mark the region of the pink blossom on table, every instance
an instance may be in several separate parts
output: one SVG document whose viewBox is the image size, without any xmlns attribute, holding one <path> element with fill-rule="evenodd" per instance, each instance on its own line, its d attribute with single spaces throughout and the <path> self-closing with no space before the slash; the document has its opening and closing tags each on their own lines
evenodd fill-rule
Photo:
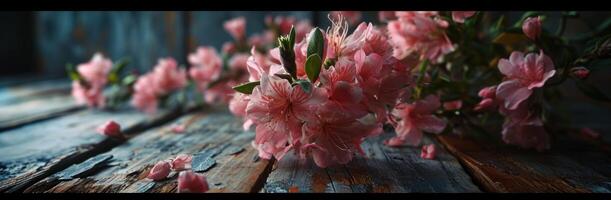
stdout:
<svg viewBox="0 0 611 200">
<path fill-rule="evenodd" d="M 175 124 L 171 126 L 171 131 L 174 133 L 184 133 L 186 129 L 185 125 L 183 124 Z"/>
<path fill-rule="evenodd" d="M 570 69 L 570 70 L 573 75 L 574 76 L 580 79 L 584 79 L 588 77 L 590 73 L 589 69 L 588 69 L 584 67 L 574 67 Z"/>
<path fill-rule="evenodd" d="M 360 145 L 365 137 L 378 134 L 378 126 L 374 123 L 365 123 L 351 116 L 343 114 L 342 111 L 329 107 L 319 109 L 318 120 L 305 122 L 303 129 L 303 141 L 304 145 L 301 151 L 302 156 L 311 154 L 317 166 L 324 168 L 336 164 L 347 164 L 352 158 L 354 153 L 363 153 Z"/>
<path fill-rule="evenodd" d="M 171 170 L 171 165 L 169 161 L 163 160 L 164 161 L 160 161 L 154 165 L 154 167 L 150 170 L 148 175 L 147 178 L 152 179 L 156 181 L 162 180 L 166 178 L 169 174 Z"/>
<path fill-rule="evenodd" d="M 592 139 L 596 139 L 600 138 L 600 133 L 590 128 L 586 128 L 588 127 L 580 129 L 581 136 L 582 135 L 588 138 Z"/>
<path fill-rule="evenodd" d="M 550 148 L 549 137 L 543 125 L 542 121 L 536 113 L 530 111 L 527 104 L 523 103 L 514 110 L 510 110 L 503 107 L 499 108 L 501 113 L 506 116 L 506 120 L 503 125 L 502 138 L 505 143 L 519 146 L 526 149 L 533 148 L 540 152 Z"/>
<path fill-rule="evenodd" d="M 103 88 L 103 87 L 107 82 L 109 72 L 110 73 L 113 64 L 111 60 L 106 58 L 100 53 L 95 53 L 91 60 L 89 62 L 78 65 L 77 68 L 78 73 L 83 77 L 85 81 L 91 85 Z"/>
<path fill-rule="evenodd" d="M 209 190 L 209 187 L 206 178 L 202 175 L 195 173 L 191 171 L 182 171 L 179 173 L 178 180 L 177 193 L 203 193 Z"/>
<path fill-rule="evenodd" d="M 460 100 L 456 100 L 452 101 L 444 102 L 443 105 L 444 109 L 449 111 L 454 110 L 459 110 L 462 106 L 462 101 Z"/>
<path fill-rule="evenodd" d="M 140 110 L 144 111 L 148 113 L 155 113 L 157 109 L 158 104 L 157 93 L 155 86 L 156 82 L 154 74 L 145 74 L 147 75 L 140 76 L 134 85 L 134 92 L 132 96 L 131 104 Z"/>
<path fill-rule="evenodd" d="M 396 124 L 394 124 L 397 136 L 385 142 L 388 145 L 395 146 L 405 143 L 412 146 L 417 146 L 421 141 L 423 135 L 422 131 L 433 133 L 441 133 L 444 129 L 446 125 L 445 121 L 435 116 L 434 113 L 441 105 L 438 96 L 430 95 L 422 99 L 410 104 L 408 103 L 401 103 L 396 106 L 391 113 L 393 118 L 395 118 Z"/>
<path fill-rule="evenodd" d="M 378 20 L 381 22 L 388 22 L 388 21 L 397 19 L 396 14 L 395 16 L 395 11 L 379 11 L 378 14 Z"/>
<path fill-rule="evenodd" d="M 524 20 L 522 27 L 523 32 L 526 36 L 532 40 L 536 40 L 540 35 L 542 30 L 541 26 L 542 24 L 542 20 L 540 16 L 536 16 L 538 17 L 530 17 Z"/>
<path fill-rule="evenodd" d="M 237 17 L 225 22 L 224 22 L 223 26 L 226 31 L 237 41 L 239 41 L 245 39 L 246 23 L 246 18 L 242 17 Z"/>
<path fill-rule="evenodd" d="M 255 144 L 260 152 L 263 151 L 268 154 L 272 154 L 277 159 L 282 158 L 286 152 L 295 146 L 299 146 L 296 141 L 301 137 L 301 125 L 302 121 L 309 121 L 317 119 L 313 111 L 315 108 L 324 101 L 324 95 L 320 94 L 322 91 L 314 86 L 308 95 L 300 86 L 292 87 L 288 81 L 275 76 L 262 75 L 260 85 L 254 88 L 246 109 L 246 114 L 247 118 L 252 120 L 256 126 Z"/>
<path fill-rule="evenodd" d="M 217 80 L 220 76 L 222 72 L 222 61 L 220 57 L 217 53 L 215 49 L 211 47 L 198 47 L 197 51 L 193 53 L 189 54 L 188 60 L 192 66 L 189 70 L 189 74 L 190 76 L 196 84 L 198 89 L 201 93 L 206 89 L 211 82 Z"/>
<path fill-rule="evenodd" d="M 76 80 L 72 82 L 72 89 L 71 94 L 75 100 L 77 104 L 85 104 L 91 107 L 103 107 L 105 104 L 105 98 L 103 94 L 103 88 L 98 85 L 89 85 L 89 87 L 84 86 L 80 82 Z"/>
<path fill-rule="evenodd" d="M 172 159 L 170 164 L 172 170 L 176 170 L 178 171 L 187 169 L 191 167 L 192 157 L 192 156 L 185 154 L 181 154 Z"/>
<path fill-rule="evenodd" d="M 421 59 L 428 59 L 434 63 L 438 62 L 444 55 L 453 51 L 454 47 L 452 43 L 445 32 L 445 30 L 448 26 L 448 22 L 441 19 L 436 16 L 436 12 L 421 12 L 408 11 L 404 12 L 396 12 L 398 19 L 389 22 L 387 26 L 388 32 L 390 36 L 390 41 L 394 50 L 393 54 L 397 59 L 402 59 L 415 52 L 418 53 Z"/>
<path fill-rule="evenodd" d="M 498 64 L 499 71 L 507 78 L 496 88 L 496 97 L 504 102 L 504 106 L 509 109 L 516 109 L 520 103 L 527 99 L 532 93 L 533 89 L 542 87 L 548 79 L 552 77 L 555 73 L 554 65 L 551 59 L 547 56 L 541 50 L 539 54 L 529 53 L 525 57 L 523 53 L 515 51 L 511 54 L 509 59 L 501 59 Z"/>
<path fill-rule="evenodd" d="M 420 157 L 424 159 L 428 159 L 430 160 L 435 159 L 436 153 L 436 148 L 435 144 L 429 144 L 427 145 L 423 145 L 421 151 Z"/>
<path fill-rule="evenodd" d="M 101 134 L 109 137 L 113 137 L 118 138 L 122 137 L 121 128 L 119 124 L 112 120 L 111 120 L 109 121 L 108 121 L 98 127 L 97 127 L 96 131 Z"/>
<path fill-rule="evenodd" d="M 181 88 L 187 86 L 187 71 L 183 68 L 179 68 L 176 61 L 172 58 L 163 58 L 159 59 L 157 64 L 154 68 L 152 72 L 155 80 L 155 84 L 148 87 L 155 87 L 158 95 L 164 95 Z"/>
<path fill-rule="evenodd" d="M 329 14 L 331 18 L 336 19 L 340 18 L 340 15 L 347 19 L 347 20 L 351 25 L 355 25 L 356 24 L 361 20 L 362 14 L 360 11 L 331 11 Z"/>
<path fill-rule="evenodd" d="M 344 111 L 341 113 L 357 118 L 361 117 L 367 114 L 367 108 L 360 102 L 364 99 L 363 89 L 358 85 L 356 77 L 356 70 L 352 61 L 344 60 L 340 60 L 328 69 L 322 71 L 319 78 L 328 100 L 325 102 L 325 106 L 332 107 Z"/>
<path fill-rule="evenodd" d="M 452 17 L 453 21 L 457 22 L 458 23 L 464 23 L 464 21 L 468 18 L 469 18 L 474 15 L 475 15 L 476 11 L 452 11 Z"/>
</svg>

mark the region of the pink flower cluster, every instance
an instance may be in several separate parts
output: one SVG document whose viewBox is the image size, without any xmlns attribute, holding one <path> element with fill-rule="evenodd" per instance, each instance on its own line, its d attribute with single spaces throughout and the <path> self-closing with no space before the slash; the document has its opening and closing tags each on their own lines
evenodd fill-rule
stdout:
<svg viewBox="0 0 611 200">
<path fill-rule="evenodd" d="M 157 110 L 159 98 L 167 95 L 174 91 L 182 88 L 187 85 L 187 74 L 185 69 L 178 67 L 177 62 L 172 58 L 165 58 L 163 59 L 159 59 L 158 64 L 154 67 L 153 71 L 139 77 L 133 87 L 134 91 L 131 102 L 133 106 L 148 113 L 153 113 Z"/>
<path fill-rule="evenodd" d="M 103 107 L 105 104 L 105 98 L 103 94 L 104 88 L 108 81 L 108 75 L 112 68 L 113 64 L 111 60 L 106 58 L 100 53 L 96 53 L 90 61 L 77 66 L 77 71 L 82 79 L 82 81 L 74 80 L 72 84 L 72 95 L 78 104 L 85 104 L 91 107 Z"/>
<path fill-rule="evenodd" d="M 445 32 L 445 29 L 448 27 L 449 23 L 439 17 L 437 12 L 433 11 L 397 11 L 395 14 L 397 19 L 388 22 L 388 31 L 390 35 L 392 45 L 394 49 L 394 56 L 400 60 L 415 52 L 422 58 L 428 59 L 432 62 L 439 62 L 443 55 L 447 54 L 453 51 L 454 47 L 452 43 Z M 460 20 L 465 18 L 469 13 L 455 16 Z"/>
<path fill-rule="evenodd" d="M 549 148 L 549 138 L 543 126 L 543 123 L 536 111 L 530 108 L 529 98 L 532 96 L 535 89 L 543 87 L 546 81 L 556 73 L 552 60 L 541 51 L 538 55 L 535 53 L 524 54 L 516 51 L 512 53 L 508 59 L 501 59 L 498 64 L 499 71 L 505 76 L 505 80 L 497 86 L 488 87 L 481 90 L 479 95 L 484 98 L 477 106 L 476 110 L 491 108 L 497 105 L 500 106 L 499 111 L 507 117 L 502 130 L 503 139 L 506 143 L 520 146 L 524 148 L 534 148 L 541 151 Z"/>
<path fill-rule="evenodd" d="M 355 153 L 362 152 L 360 145 L 366 137 L 377 135 L 382 132 L 382 125 L 386 123 L 392 107 L 398 118 L 392 117 L 396 122 L 401 140 L 394 143 L 407 142 L 413 144 L 419 143 L 421 136 L 421 130 L 438 132 L 445 127 L 445 122 L 432 116 L 435 110 L 440 106 L 440 102 L 430 104 L 429 99 L 413 115 L 404 110 L 405 104 L 398 104 L 409 96 L 412 79 L 411 71 L 418 61 L 414 59 L 399 60 L 392 56 L 392 49 L 389 40 L 383 31 L 371 24 L 361 23 L 352 34 L 347 34 L 347 23 L 340 17 L 324 35 L 325 44 L 322 60 L 332 60 L 333 64 L 327 68 L 322 66 L 319 78 L 306 89 L 302 86 L 293 84 L 288 80 L 276 75 L 286 73 L 280 61 L 282 59 L 277 48 L 270 51 L 271 59 L 262 59 L 254 50 L 248 61 L 249 81 L 260 81 L 260 85 L 256 86 L 250 95 L 240 94 L 235 96 L 230 104 L 230 108 L 234 114 L 245 117 L 247 123 L 255 125 L 256 136 L 252 145 L 259 150 L 259 156 L 266 159 L 273 157 L 280 159 L 292 150 L 302 157 L 312 157 L 318 166 L 325 167 L 336 164 L 344 164 L 350 161 Z M 294 45 L 294 49 L 298 80 L 307 80 L 304 65 L 308 44 L 312 39 L 309 33 L 304 40 Z"/>
<path fill-rule="evenodd" d="M 182 193 L 205 192 L 209 190 L 209 187 L 205 177 L 202 175 L 193 172 L 189 170 L 191 167 L 192 156 L 184 154 L 181 154 L 176 157 L 172 159 L 163 160 L 156 163 L 153 167 L 149 172 L 147 178 L 151 179 L 155 181 L 160 181 L 166 179 L 172 170 L 179 171 L 178 184 L 177 192 Z"/>
</svg>

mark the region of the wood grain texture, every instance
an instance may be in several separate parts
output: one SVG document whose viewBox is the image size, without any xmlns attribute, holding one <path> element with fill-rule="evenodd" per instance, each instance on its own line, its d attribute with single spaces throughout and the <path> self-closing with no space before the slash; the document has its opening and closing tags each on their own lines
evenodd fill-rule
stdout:
<svg viewBox="0 0 611 200">
<path fill-rule="evenodd" d="M 123 132 L 127 134 L 150 127 L 174 117 L 178 112 L 168 110 L 159 112 L 152 117 L 131 109 L 124 109 L 120 112 L 105 112 L 93 110 L 86 110 L 62 117 L 28 125 L 7 131 L 0 134 L 0 191 L 13 192 L 21 190 L 38 180 L 67 167 L 75 162 L 79 162 L 98 153 L 121 143 L 122 141 L 108 138 L 95 132 L 96 127 L 109 120 L 113 120 L 121 124 Z"/>
<path fill-rule="evenodd" d="M 603 192 L 607 193 L 611 191 L 611 178 L 609 174 L 611 162 L 608 156 L 610 152 L 597 149 L 592 149 L 587 146 L 576 141 L 555 140 L 551 151 L 539 153 L 508 146 L 495 146 L 479 143 L 469 139 L 450 136 L 439 136 L 438 138 L 461 162 L 486 191 L 495 192 Z"/>
<path fill-rule="evenodd" d="M 77 105 L 70 94 L 71 87 L 68 80 L 61 79 L 54 80 L 39 81 L 0 88 L 0 114 L 0 131 L 6 130 L 41 120 L 48 119 L 78 110 L 82 109 L 84 106 Z"/>
<path fill-rule="evenodd" d="M 57 174 L 43 180 L 29 188 L 24 192 L 176 192 L 177 180 L 177 172 L 172 172 L 167 179 L 156 182 L 146 178 L 150 170 L 158 161 L 172 158 L 179 154 L 213 153 L 212 158 L 217 162 L 214 166 L 201 174 L 205 175 L 211 189 L 209 192 L 256 192 L 261 186 L 271 166 L 271 162 L 264 160 L 252 160 L 258 153 L 250 144 L 254 136 L 252 131 L 243 131 L 240 120 L 234 117 L 228 111 L 219 111 L 190 114 L 182 117 L 175 121 L 142 133 L 110 151 L 97 156 L 112 156 L 111 165 L 98 171 L 87 177 L 77 178 L 67 181 L 60 181 L 56 178 Z M 187 130 L 183 133 L 173 133 L 170 128 L 175 124 L 184 124 Z M 237 154 L 235 148 L 243 148 Z M 195 159 L 192 164 L 197 165 Z"/>
<path fill-rule="evenodd" d="M 471 180 L 454 157 L 438 146 L 437 158 L 433 160 L 427 160 L 420 158 L 420 148 L 410 147 L 392 148 L 382 144 L 384 139 L 390 137 L 393 133 L 388 132 L 380 136 L 366 140 L 362 146 L 367 157 L 356 156 L 349 164 L 331 167 L 324 169 L 317 167 L 311 159 L 305 160 L 299 159 L 291 153 L 274 165 L 265 185 L 263 192 L 336 192 L 340 193 L 353 192 L 466 192 L 480 192 L 478 188 Z M 434 141 L 426 138 L 423 143 L 437 143 Z"/>
</svg>

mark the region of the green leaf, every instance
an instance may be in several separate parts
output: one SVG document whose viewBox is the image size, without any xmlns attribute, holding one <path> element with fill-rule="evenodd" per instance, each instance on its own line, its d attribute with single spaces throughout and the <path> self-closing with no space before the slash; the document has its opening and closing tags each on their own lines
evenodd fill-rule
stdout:
<svg viewBox="0 0 611 200">
<path fill-rule="evenodd" d="M 66 71 L 71 80 L 73 80 L 77 81 L 81 79 L 80 75 L 76 70 L 74 66 L 70 63 L 69 63 L 67 64 L 66 65 Z"/>
<path fill-rule="evenodd" d="M 605 101 L 606 102 L 611 101 L 611 98 L 610 98 L 597 88 L 594 86 L 587 83 L 583 81 L 576 81 L 577 88 L 578 87 L 581 91 L 581 92 L 585 94 L 591 98 L 601 101 Z"/>
<path fill-rule="evenodd" d="M 243 83 L 243 84 L 232 87 L 235 91 L 246 94 L 251 94 L 255 87 L 260 84 L 260 81 L 254 81 L 256 82 L 251 82 Z"/>
<path fill-rule="evenodd" d="M 295 31 L 294 26 L 291 26 L 291 28 L 289 34 L 289 41 L 291 45 L 291 49 L 295 48 L 294 47 L 296 35 Z"/>
<path fill-rule="evenodd" d="M 118 84 L 120 79 L 120 74 L 127 65 L 129 62 L 129 58 L 124 58 L 122 59 L 114 65 L 108 76 L 108 79 L 111 84 Z"/>
<path fill-rule="evenodd" d="M 309 80 L 313 83 L 318 79 L 321 69 L 321 61 L 322 63 L 320 56 L 316 54 L 312 54 L 314 55 L 310 55 L 306 60 L 305 67 L 305 71 Z"/>
<path fill-rule="evenodd" d="M 282 65 L 286 72 L 288 72 L 295 80 L 297 77 L 295 58 L 295 55 L 293 45 L 294 47 L 294 43 L 291 43 L 291 41 L 290 36 L 282 36 L 278 38 L 279 48 L 279 50 L 281 58 Z"/>
<path fill-rule="evenodd" d="M 292 84 L 295 85 L 299 85 L 306 93 L 310 93 L 312 89 L 312 85 L 309 81 L 305 80 L 298 80 Z"/>
<path fill-rule="evenodd" d="M 322 57 L 324 49 L 324 38 L 319 28 L 314 28 L 310 33 L 310 39 L 308 44 L 307 53 L 307 57 L 309 57 L 312 55 L 317 54 Z"/>
<path fill-rule="evenodd" d="M 126 86 L 132 85 L 132 84 L 136 82 L 137 78 L 135 75 L 127 75 L 129 76 L 125 76 L 122 80 L 122 84 Z"/>
<path fill-rule="evenodd" d="M 522 41 L 528 41 L 528 38 L 522 33 L 502 32 L 504 33 L 499 34 L 493 41 L 495 43 L 497 43 L 509 46 Z"/>
</svg>

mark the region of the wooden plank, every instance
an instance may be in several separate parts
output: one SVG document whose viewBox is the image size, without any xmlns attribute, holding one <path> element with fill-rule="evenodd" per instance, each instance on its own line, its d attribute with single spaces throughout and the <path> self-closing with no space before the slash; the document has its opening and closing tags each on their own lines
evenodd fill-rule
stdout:
<svg viewBox="0 0 611 200">
<path fill-rule="evenodd" d="M 112 156 L 111 165 L 96 172 L 90 176 L 66 181 L 61 181 L 56 178 L 57 174 L 43 180 L 29 188 L 24 192 L 138 192 L 176 192 L 177 180 L 177 173 L 173 171 L 167 180 L 154 182 L 146 178 L 150 170 L 158 161 L 174 157 L 179 154 L 188 154 L 192 155 L 198 153 L 211 155 L 216 162 L 214 166 L 201 174 L 205 175 L 211 188 L 210 192 L 255 192 L 262 186 L 265 176 L 269 171 L 272 162 L 260 159 L 254 161 L 257 151 L 249 145 L 255 134 L 251 131 L 243 132 L 241 122 L 225 110 L 217 111 L 202 113 L 197 113 L 184 116 L 175 121 L 160 127 L 149 130 L 133 138 L 126 143 L 98 156 Z M 173 133 L 170 128 L 175 124 L 183 124 L 186 128 L 185 133 Z M 194 158 L 193 165 L 198 165 Z M 235 149 L 243 149 L 241 152 Z"/>
<path fill-rule="evenodd" d="M 361 193 L 366 192 L 479 192 L 478 187 L 474 184 L 455 158 L 443 149 L 438 146 L 437 158 L 433 160 L 420 159 L 420 148 L 410 147 L 393 148 L 383 145 L 382 141 L 395 133 L 388 132 L 380 136 L 366 140 L 363 145 L 366 157 L 356 156 L 353 161 L 345 165 L 330 167 L 326 169 L 322 169 L 316 166 L 311 159 L 305 160 L 297 159 L 292 153 L 286 156 L 273 167 L 262 192 L 357 192 Z M 424 143 L 438 143 L 425 137 Z"/>
<path fill-rule="evenodd" d="M 560 139 L 555 140 L 551 151 L 543 153 L 518 149 L 510 146 L 498 146 L 488 145 L 465 138 L 461 139 L 453 136 L 444 135 L 437 137 L 453 155 L 459 158 L 461 162 L 473 175 L 474 179 L 478 180 L 486 191 L 499 192 L 611 192 L 611 178 L 609 174 L 611 161 L 608 157 L 609 153 L 599 149 L 583 148 L 588 146 L 575 141 L 564 141 Z"/>
<path fill-rule="evenodd" d="M 39 81 L 7 87 L 0 88 L 0 114 L 0 131 L 11 129 L 30 123 L 59 116 L 84 108 L 83 106 L 77 105 L 70 95 L 71 86 L 69 81 L 62 79 L 54 80 Z"/>
<path fill-rule="evenodd" d="M 74 163 L 79 162 L 115 146 L 122 142 L 95 133 L 95 128 L 108 120 L 114 120 L 121 124 L 123 131 L 127 134 L 153 126 L 176 116 L 179 112 L 167 110 L 153 116 L 149 116 L 128 108 L 115 112 L 105 112 L 94 110 L 85 110 L 70 115 L 32 124 L 0 133 L 0 191 L 11 192 L 19 191 L 39 180 L 49 175 L 65 168 Z"/>
</svg>

